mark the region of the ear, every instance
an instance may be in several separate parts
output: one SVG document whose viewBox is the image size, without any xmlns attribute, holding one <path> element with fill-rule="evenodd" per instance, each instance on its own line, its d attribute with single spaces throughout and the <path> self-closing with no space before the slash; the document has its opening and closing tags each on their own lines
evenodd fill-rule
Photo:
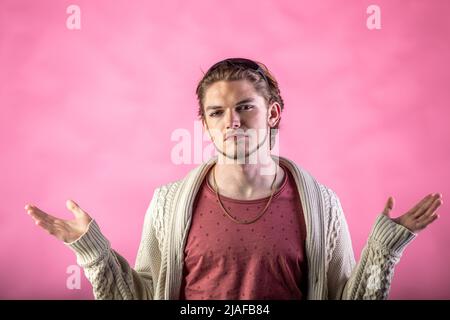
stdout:
<svg viewBox="0 0 450 320">
<path fill-rule="evenodd" d="M 270 127 L 275 127 L 276 125 L 279 121 L 281 117 L 281 108 L 278 102 L 273 102 L 268 108 L 268 113 L 267 117 L 268 123 Z"/>
</svg>

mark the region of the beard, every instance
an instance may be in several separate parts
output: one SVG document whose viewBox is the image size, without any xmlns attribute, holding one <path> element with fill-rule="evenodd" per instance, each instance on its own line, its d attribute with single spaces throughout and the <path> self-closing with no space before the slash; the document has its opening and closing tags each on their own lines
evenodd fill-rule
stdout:
<svg viewBox="0 0 450 320">
<path fill-rule="evenodd" d="M 216 145 L 217 151 L 221 154 L 227 159 L 232 161 L 232 163 L 239 161 L 238 163 L 247 163 L 247 159 L 248 159 L 252 156 L 258 156 L 255 153 L 262 151 L 261 148 L 265 143 L 268 136 L 266 127 L 264 137 L 261 142 L 254 143 L 254 140 L 257 140 L 257 138 L 252 138 L 252 136 L 247 136 L 247 138 L 237 138 L 233 137 L 228 140 L 225 140 L 223 146 L 224 150 L 219 149 Z"/>
</svg>

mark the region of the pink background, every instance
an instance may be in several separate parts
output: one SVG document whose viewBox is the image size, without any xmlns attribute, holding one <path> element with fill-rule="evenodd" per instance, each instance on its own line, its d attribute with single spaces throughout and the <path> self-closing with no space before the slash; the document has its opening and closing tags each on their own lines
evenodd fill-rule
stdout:
<svg viewBox="0 0 450 320">
<path fill-rule="evenodd" d="M 379 0 L 373 1 L 120 1 L 35 1 L 1 0 L 0 5 L 0 257 L 0 298 L 17 299 L 92 299 L 91 287 L 83 275 L 80 291 L 66 289 L 67 267 L 76 263 L 74 254 L 61 243 L 37 227 L 23 209 L 25 203 L 32 203 L 60 217 L 72 218 L 65 206 L 65 199 L 73 199 L 96 219 L 115 249 L 134 265 L 145 211 L 155 187 L 183 177 L 197 163 L 174 165 L 170 153 L 176 143 L 170 138 L 175 129 L 184 128 L 192 133 L 197 112 L 195 88 L 204 70 L 220 59 L 235 56 L 248 57 L 264 62 L 279 80 L 285 105 L 280 131 L 280 154 L 293 160 L 339 194 L 350 227 L 356 256 L 359 257 L 375 218 L 383 208 L 389 195 L 395 196 L 394 216 L 404 213 L 427 193 L 442 192 L 444 201 L 439 219 L 412 242 L 396 269 L 390 299 L 450 299 L 449 205 L 450 155 L 449 100 L 450 2 L 446 0 L 422 1 Z M 371 3 L 381 6 L 382 30 L 367 30 L 366 9 Z M 81 7 L 81 30 L 66 29 L 66 9 L 72 3 Z"/>
</svg>

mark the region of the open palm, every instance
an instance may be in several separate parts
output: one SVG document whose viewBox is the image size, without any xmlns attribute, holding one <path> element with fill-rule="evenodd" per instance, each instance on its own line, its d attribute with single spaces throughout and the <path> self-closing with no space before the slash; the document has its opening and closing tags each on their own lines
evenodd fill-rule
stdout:
<svg viewBox="0 0 450 320">
<path fill-rule="evenodd" d="M 65 220 L 57 218 L 43 211 L 35 206 L 27 204 L 25 207 L 26 212 L 34 219 L 36 225 L 40 226 L 50 234 L 54 236 L 58 239 L 67 243 L 73 242 L 85 233 L 92 218 L 84 211 L 72 200 L 67 200 L 66 206 L 74 215 L 75 219 L 71 220 Z"/>
<path fill-rule="evenodd" d="M 383 214 L 387 216 L 397 223 L 405 227 L 414 233 L 421 231 L 437 219 L 440 218 L 436 211 L 443 202 L 441 194 L 435 193 L 437 194 L 429 194 L 418 203 L 414 207 L 404 214 L 396 218 L 391 218 L 390 213 L 394 206 L 394 199 L 390 196 L 384 209 Z"/>
</svg>

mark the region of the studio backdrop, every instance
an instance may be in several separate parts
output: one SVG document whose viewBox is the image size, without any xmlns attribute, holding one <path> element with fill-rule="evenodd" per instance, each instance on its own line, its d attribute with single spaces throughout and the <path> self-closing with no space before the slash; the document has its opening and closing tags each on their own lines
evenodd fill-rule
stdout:
<svg viewBox="0 0 450 320">
<path fill-rule="evenodd" d="M 214 154 L 198 120 L 198 105 L 195 94 L 197 83 L 212 64 L 228 57 L 244 57 L 263 62 L 278 80 L 285 105 L 276 142 L 276 153 L 293 160 L 338 194 L 348 222 L 356 258 L 360 255 L 376 217 L 382 211 L 389 195 L 395 198 L 394 217 L 403 214 L 428 193 L 441 192 L 444 202 L 439 210 L 440 218 L 409 245 L 395 271 L 389 299 L 450 299 L 449 249 L 450 155 L 450 63 L 450 0 L 259 1 L 88 0 L 0 0 L 0 299 L 93 299 L 91 286 L 76 263 L 75 254 L 33 223 L 24 210 L 25 203 L 33 204 L 61 218 L 72 219 L 72 213 L 65 208 L 65 200 L 73 199 L 97 221 L 113 248 L 134 265 L 146 210 L 156 187 L 179 179 Z"/>
</svg>

